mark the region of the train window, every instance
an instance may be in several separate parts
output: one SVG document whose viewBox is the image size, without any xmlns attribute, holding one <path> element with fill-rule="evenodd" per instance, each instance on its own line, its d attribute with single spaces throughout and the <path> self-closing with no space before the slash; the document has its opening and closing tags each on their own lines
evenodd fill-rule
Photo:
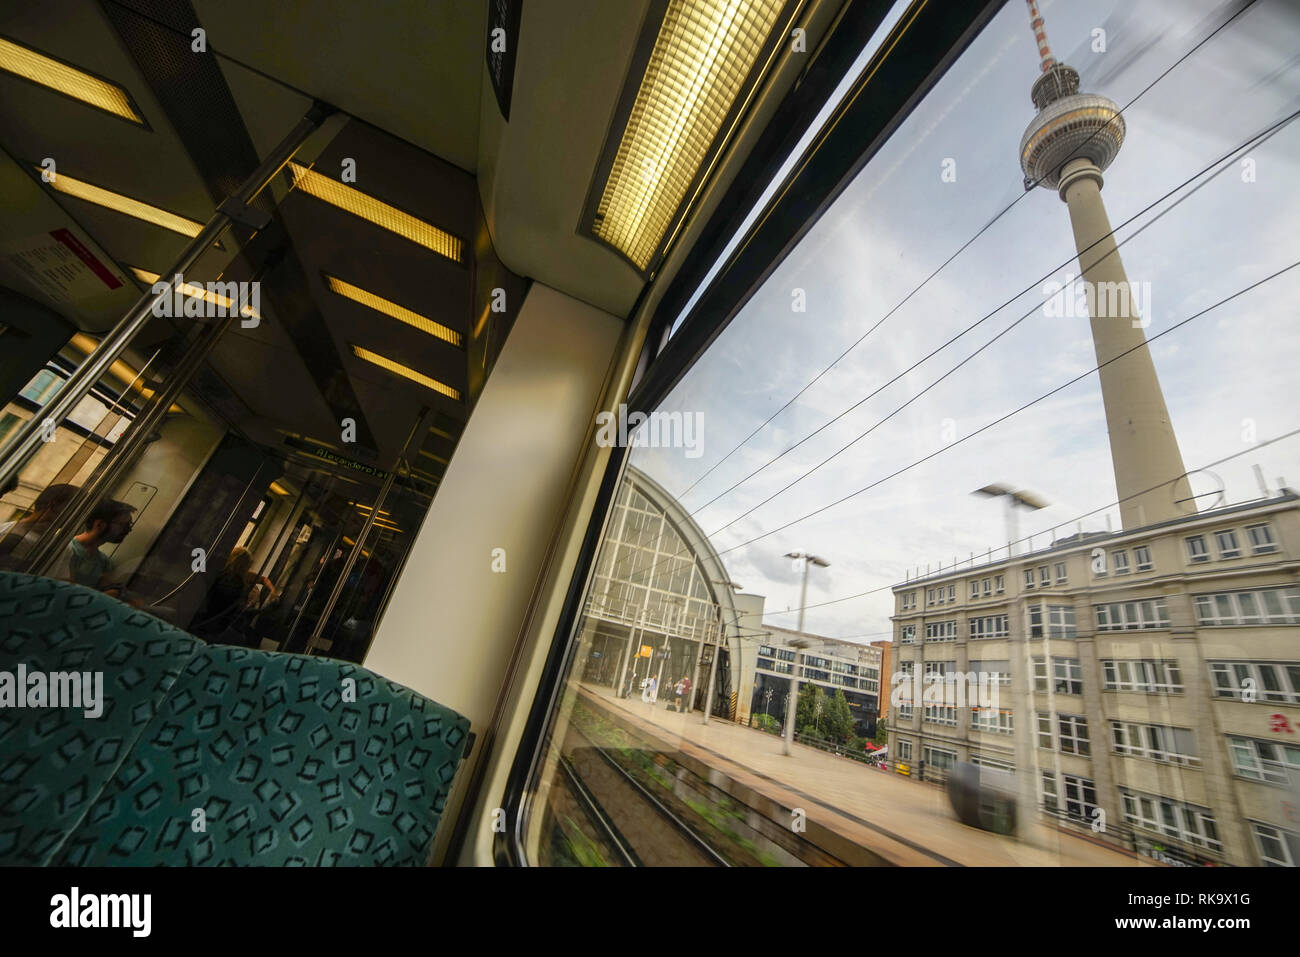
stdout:
<svg viewBox="0 0 1300 957">
<path fill-rule="evenodd" d="M 521 855 L 533 864 L 1128 864 L 1145 852 L 1204 863 L 1258 864 L 1248 826 L 1219 827 L 1222 844 L 1124 812 L 1128 794 L 1151 777 L 1132 756 L 1087 746 L 1086 727 L 1106 727 L 1100 698 L 1086 715 L 1058 714 L 1054 689 L 1021 677 L 1036 586 L 1056 567 L 1062 617 L 1091 605 L 1169 605 L 1149 640 L 1164 641 L 1171 621 L 1190 622 L 1195 585 L 1064 579 L 1063 567 L 1134 546 L 1173 554 L 1187 535 L 1209 535 L 1202 512 L 1237 509 L 1233 522 L 1298 526 L 1300 496 L 1282 487 L 1259 494 L 1251 465 L 1273 476 L 1300 465 L 1300 422 L 1279 413 L 1240 441 L 1247 408 L 1287 409 L 1293 351 L 1254 345 L 1294 334 L 1283 318 L 1300 287 L 1292 228 L 1300 203 L 1286 176 L 1262 173 L 1300 149 L 1292 96 L 1300 69 L 1292 54 L 1300 23 L 1282 4 L 1223 8 L 1211 1 L 1155 7 L 1094 0 L 1052 7 L 1051 46 L 1037 41 L 1023 4 L 1004 5 L 857 173 L 646 417 L 609 503 L 576 618 L 562 631 L 566 663 L 522 800 Z M 895 600 L 906 592 L 951 597 L 961 579 L 984 581 L 980 606 L 1010 622 L 1003 635 L 981 636 L 980 658 L 1010 663 L 1010 683 L 965 670 L 968 621 L 956 621 L 956 643 L 909 642 L 928 612 Z M 974 759 L 1010 770 L 1020 809 L 1015 834 L 963 827 L 941 786 Z M 1220 825 L 1242 805 L 1205 789 L 1201 774 L 1232 778 L 1231 753 L 1207 746 L 1198 766 L 1173 767 L 1164 803 L 1195 793 Z M 903 679 L 931 710 L 998 709 L 1005 727 L 932 722 L 893 699 Z M 1189 695 L 1165 721 L 1213 742 L 1215 699 Z M 1266 658 L 1283 636 L 1239 628 L 1242 659 Z M 1037 724 L 1072 729 L 1067 758 L 1035 744 Z M 1132 636 L 1097 634 L 1098 658 L 1133 657 Z M 1252 570 L 1261 585 L 1284 580 L 1271 563 Z M 1113 28 L 1105 53 L 1094 48 L 1099 23 Z M 1089 832 L 1100 808 L 1112 823 L 1101 835 Z M 1220 478 L 1232 496 L 1225 503 L 1207 492 Z M 1079 682 L 1101 680 L 1085 660 Z"/>
</svg>

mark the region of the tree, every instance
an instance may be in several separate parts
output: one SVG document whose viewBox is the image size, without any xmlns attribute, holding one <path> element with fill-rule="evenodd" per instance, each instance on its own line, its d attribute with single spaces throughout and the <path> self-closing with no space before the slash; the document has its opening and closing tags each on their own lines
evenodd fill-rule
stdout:
<svg viewBox="0 0 1300 957">
<path fill-rule="evenodd" d="M 888 736 L 887 721 L 882 717 L 877 720 L 876 727 L 876 732 L 873 738 L 873 743 L 883 746 L 887 741 Z"/>
<path fill-rule="evenodd" d="M 823 735 L 839 743 L 846 743 L 854 736 L 854 721 L 848 701 L 841 689 L 836 689 L 835 696 L 829 699 L 824 708 Z"/>
<path fill-rule="evenodd" d="M 822 729 L 823 720 L 827 707 L 827 699 L 821 688 L 809 681 L 800 686 L 796 717 L 796 725 L 801 735 L 810 732 L 818 736 L 824 736 Z"/>
</svg>

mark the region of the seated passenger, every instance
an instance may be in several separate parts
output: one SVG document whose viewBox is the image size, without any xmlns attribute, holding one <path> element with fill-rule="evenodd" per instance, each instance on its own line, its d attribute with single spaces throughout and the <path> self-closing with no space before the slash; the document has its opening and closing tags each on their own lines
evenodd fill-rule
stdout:
<svg viewBox="0 0 1300 957">
<path fill-rule="evenodd" d="M 20 519 L 0 524 L 0 568 L 11 570 L 18 569 L 42 536 L 52 524 L 62 510 L 75 495 L 78 488 L 68 484 L 56 484 L 48 487 L 39 494 L 28 513 Z"/>
<path fill-rule="evenodd" d="M 133 527 L 132 513 L 135 508 L 122 502 L 109 500 L 98 504 L 86 518 L 85 531 L 75 536 L 68 546 L 66 553 L 54 569 L 53 577 L 98 589 L 114 597 L 121 597 L 122 587 L 111 581 L 112 559 L 100 550 L 100 545 L 121 543 Z"/>
</svg>

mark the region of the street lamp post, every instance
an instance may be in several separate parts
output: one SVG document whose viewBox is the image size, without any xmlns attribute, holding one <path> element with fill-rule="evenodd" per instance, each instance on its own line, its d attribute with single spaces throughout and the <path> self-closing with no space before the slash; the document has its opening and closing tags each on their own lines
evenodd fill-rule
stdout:
<svg viewBox="0 0 1300 957">
<path fill-rule="evenodd" d="M 1014 713 L 1021 717 L 1015 723 L 1015 744 L 1020 806 L 1025 810 L 1018 818 L 1021 837 L 1027 837 L 1030 823 L 1035 816 L 1030 812 L 1037 804 L 1036 789 L 1038 780 L 1037 753 L 1034 739 L 1037 723 L 1032 702 L 1034 682 L 1029 636 L 1024 633 L 1023 603 L 1020 607 L 1020 634 L 1022 666 L 1015 670 L 1023 676 L 1018 680 L 1013 678 L 1012 687 L 1015 704 Z M 1017 506 L 1036 511 L 1050 504 L 1040 496 L 1024 490 L 1016 491 L 1006 485 L 993 484 L 971 493 L 992 498 L 1003 497 L 1006 507 L 1006 533 L 1008 540 L 1008 574 L 1014 574 L 1011 560 L 1018 534 L 1016 515 Z M 1044 639 L 1049 688 L 1053 679 L 1049 641 Z M 1044 620 L 1044 635 L 1049 631 Z M 1050 720 L 1054 726 L 1056 719 L 1053 714 Z M 1057 774 L 1057 791 L 1061 787 Z M 1030 774 L 1030 763 L 1035 766 Z"/>
<path fill-rule="evenodd" d="M 803 649 L 811 643 L 802 637 L 809 567 L 813 565 L 820 567 L 829 567 L 829 561 L 814 555 L 798 552 L 787 553 L 785 557 L 803 561 L 803 571 L 797 629 L 799 636 L 788 643 L 796 649 L 791 678 L 790 700 L 787 707 L 784 743 L 784 754 L 788 756 L 792 754 L 792 748 L 795 718 L 797 710 L 799 674 L 803 658 Z"/>
</svg>

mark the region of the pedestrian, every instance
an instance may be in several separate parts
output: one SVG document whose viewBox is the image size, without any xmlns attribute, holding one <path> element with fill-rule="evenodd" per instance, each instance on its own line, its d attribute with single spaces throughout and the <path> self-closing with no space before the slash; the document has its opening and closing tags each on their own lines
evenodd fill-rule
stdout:
<svg viewBox="0 0 1300 957">
<path fill-rule="evenodd" d="M 682 709 L 683 702 L 687 713 L 692 709 L 691 694 L 692 683 L 689 676 L 683 676 L 681 683 L 681 691 L 679 697 L 679 711 Z"/>
<path fill-rule="evenodd" d="M 647 679 L 645 698 L 652 710 L 657 698 L 658 683 L 656 677 L 652 676 Z"/>
</svg>

